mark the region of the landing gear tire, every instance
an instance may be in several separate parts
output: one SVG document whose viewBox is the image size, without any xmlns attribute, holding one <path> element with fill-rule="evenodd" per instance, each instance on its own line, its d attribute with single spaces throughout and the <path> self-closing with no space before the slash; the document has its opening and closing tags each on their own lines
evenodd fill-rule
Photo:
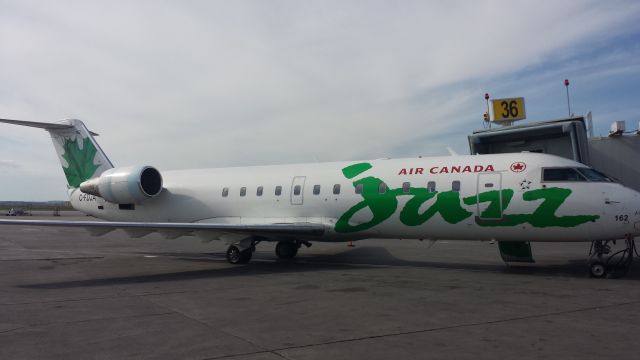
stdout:
<svg viewBox="0 0 640 360">
<path fill-rule="evenodd" d="M 590 252 L 591 259 L 590 266 L 590 276 L 598 278 L 606 277 L 609 278 L 620 278 L 627 274 L 631 267 L 633 259 L 637 252 L 633 236 L 629 235 L 624 241 L 622 249 L 614 251 L 613 248 L 617 241 L 593 241 Z"/>
<path fill-rule="evenodd" d="M 606 275 L 606 271 L 605 264 L 599 261 L 597 261 L 590 264 L 590 273 L 591 277 L 597 278 L 601 278 L 605 276 Z"/>
<path fill-rule="evenodd" d="M 247 248 L 249 249 L 242 250 L 238 247 L 232 244 L 227 250 L 226 255 L 227 261 L 231 264 L 243 264 L 247 263 L 251 260 L 253 251 L 252 252 L 252 248 Z"/>
<path fill-rule="evenodd" d="M 299 246 L 300 246 L 297 242 L 293 241 L 279 241 L 276 246 L 275 251 L 278 258 L 285 260 L 294 258 L 297 254 Z"/>
</svg>

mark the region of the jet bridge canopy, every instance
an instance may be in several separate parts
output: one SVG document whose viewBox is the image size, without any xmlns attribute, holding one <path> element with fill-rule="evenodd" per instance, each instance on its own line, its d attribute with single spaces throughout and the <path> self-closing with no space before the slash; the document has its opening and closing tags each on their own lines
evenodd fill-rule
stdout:
<svg viewBox="0 0 640 360">
<path fill-rule="evenodd" d="M 582 116 L 572 118 L 532 123 L 522 125 L 510 126 L 475 131 L 468 137 L 471 154 L 509 153 L 527 151 L 553 154 L 584 163 L 589 164 L 588 140 L 586 134 L 585 120 Z"/>
</svg>

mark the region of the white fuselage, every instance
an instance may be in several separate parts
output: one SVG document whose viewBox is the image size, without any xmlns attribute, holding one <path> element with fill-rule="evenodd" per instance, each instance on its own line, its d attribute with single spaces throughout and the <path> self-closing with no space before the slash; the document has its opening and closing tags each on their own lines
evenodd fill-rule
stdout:
<svg viewBox="0 0 640 360">
<path fill-rule="evenodd" d="M 530 153 L 390 159 L 368 161 L 171 171 L 162 172 L 164 190 L 159 196 L 134 204 L 113 204 L 75 189 L 70 191 L 71 203 L 77 209 L 105 220 L 147 222 L 194 222 L 260 224 L 287 223 L 322 223 L 328 230 L 317 241 L 346 241 L 366 238 L 465 239 L 509 241 L 587 241 L 615 239 L 640 234 L 640 194 L 617 183 L 596 181 L 543 181 L 541 169 L 553 167 L 585 167 L 580 163 L 550 155 Z M 280 194 L 276 195 L 277 186 L 282 188 Z M 360 185 L 363 191 L 356 193 Z"/>
</svg>

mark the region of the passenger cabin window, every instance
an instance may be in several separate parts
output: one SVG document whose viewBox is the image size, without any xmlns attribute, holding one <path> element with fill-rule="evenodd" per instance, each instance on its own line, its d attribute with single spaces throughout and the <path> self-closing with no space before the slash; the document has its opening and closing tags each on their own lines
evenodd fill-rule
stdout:
<svg viewBox="0 0 640 360">
<path fill-rule="evenodd" d="M 580 181 L 584 182 L 587 179 L 582 175 L 574 168 L 547 168 L 543 170 L 543 181 L 547 182 L 562 181 L 568 181 L 573 182 Z"/>
<path fill-rule="evenodd" d="M 222 197 L 227 197 L 229 193 L 229 189 L 228 187 L 224 187 L 222 191 Z"/>
<path fill-rule="evenodd" d="M 257 189 L 256 194 L 258 196 L 262 196 L 263 194 L 263 186 L 259 186 Z"/>
<path fill-rule="evenodd" d="M 314 185 L 313 190 L 313 194 L 315 195 L 319 195 L 320 193 L 320 185 Z"/>
<path fill-rule="evenodd" d="M 404 194 L 408 194 L 410 191 L 410 182 L 404 182 L 402 185 L 402 189 Z"/>
<path fill-rule="evenodd" d="M 277 196 L 281 196 L 282 192 L 282 186 L 276 186 L 275 189 L 275 195 Z"/>
<path fill-rule="evenodd" d="M 386 193 L 387 189 L 387 185 L 385 183 L 381 183 L 378 190 L 380 194 L 382 194 Z"/>
<path fill-rule="evenodd" d="M 457 192 L 461 191 L 460 190 L 461 185 L 460 181 L 456 181 L 458 180 L 452 182 L 452 191 Z"/>
<path fill-rule="evenodd" d="M 295 185 L 294 188 L 293 194 L 296 195 L 300 195 L 301 191 L 301 186 L 299 185 Z"/>
<path fill-rule="evenodd" d="M 246 196 L 246 187 L 241 187 L 240 190 L 240 196 L 242 197 Z"/>
<path fill-rule="evenodd" d="M 432 193 L 435 192 L 436 192 L 436 183 L 433 181 L 429 181 L 427 184 L 427 191 Z"/>
<path fill-rule="evenodd" d="M 357 194 L 361 194 L 363 191 L 363 184 L 357 184 L 355 187 L 355 193 Z"/>
<path fill-rule="evenodd" d="M 341 188 L 340 184 L 334 184 L 333 189 L 333 194 L 336 195 L 340 194 L 340 188 Z"/>
</svg>

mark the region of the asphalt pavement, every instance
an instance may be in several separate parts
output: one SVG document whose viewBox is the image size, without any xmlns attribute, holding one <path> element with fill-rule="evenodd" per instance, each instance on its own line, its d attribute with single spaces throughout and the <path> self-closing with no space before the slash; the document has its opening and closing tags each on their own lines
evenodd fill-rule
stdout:
<svg viewBox="0 0 640 360">
<path fill-rule="evenodd" d="M 260 243 L 251 264 L 232 266 L 225 261 L 225 247 L 221 242 L 203 243 L 191 236 L 168 240 L 156 234 L 131 240 L 124 232 L 116 231 L 101 237 L 92 237 L 82 229 L 42 228 L 3 225 L 0 229 L 0 359 L 117 359 L 140 358 L 167 359 L 437 359 L 573 359 L 636 359 L 640 350 L 640 265 L 635 263 L 629 275 L 621 279 L 589 279 L 586 264 L 589 243 L 559 244 L 533 243 L 535 264 L 505 266 L 494 243 L 458 241 L 439 242 L 430 248 L 426 242 L 392 239 L 359 241 L 354 245 L 316 243 L 309 249 L 303 247 L 295 261 L 277 261 L 272 243 Z M 61 219 L 85 219 L 74 213 Z"/>
</svg>

